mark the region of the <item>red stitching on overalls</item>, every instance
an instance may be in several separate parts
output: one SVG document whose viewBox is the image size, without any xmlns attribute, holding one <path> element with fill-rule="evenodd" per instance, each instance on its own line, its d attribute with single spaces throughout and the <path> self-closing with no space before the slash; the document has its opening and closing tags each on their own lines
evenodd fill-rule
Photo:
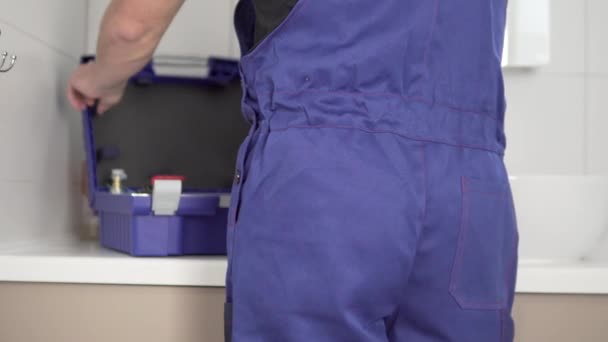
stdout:
<svg viewBox="0 0 608 342">
<path fill-rule="evenodd" d="M 513 209 L 512 214 L 512 218 L 515 225 L 512 229 L 513 237 L 511 244 L 511 252 L 515 254 L 511 257 L 514 259 L 509 268 L 507 273 L 507 277 L 506 281 L 510 282 L 508 290 L 512 294 L 514 290 L 517 268 L 517 257 L 516 259 L 518 242 L 517 221 L 515 216 L 515 212 Z M 502 311 L 501 328 L 501 337 L 503 342 L 506 340 L 504 322 L 508 314 L 510 319 L 511 308 L 508 307 Z"/>
<path fill-rule="evenodd" d="M 499 120 L 494 116 L 493 116 L 487 111 L 480 111 L 472 110 L 457 106 L 453 104 L 438 101 L 434 101 L 426 98 L 417 96 L 415 97 L 409 97 L 397 93 L 387 92 L 356 92 L 352 91 L 330 90 L 317 89 L 307 88 L 309 89 L 295 90 L 275 90 L 269 89 L 263 90 L 266 92 L 289 95 L 293 95 L 303 93 L 319 93 L 336 94 L 356 96 L 382 96 L 399 98 L 406 102 L 422 103 L 431 106 L 438 105 L 460 113 L 479 115 L 496 121 Z"/>
<path fill-rule="evenodd" d="M 505 198 L 510 194 L 506 191 L 486 192 L 472 190 L 466 177 L 462 177 L 461 183 L 462 185 L 462 193 L 461 197 L 463 205 L 463 212 L 461 218 L 461 227 L 459 233 L 456 258 L 452 268 L 452 275 L 450 285 L 450 291 L 460 304 L 466 305 L 469 309 L 488 310 L 492 310 L 503 309 L 505 304 L 506 299 L 493 301 L 485 301 L 471 300 L 455 293 L 458 288 L 458 284 L 460 280 L 460 275 L 462 271 L 462 267 L 464 256 L 464 246 L 468 232 L 468 225 L 470 218 L 470 202 L 464 194 L 473 193 L 500 198 Z M 507 269 L 505 273 L 506 278 L 505 281 L 511 279 L 514 266 L 512 263 Z M 511 249 L 514 249 L 515 239 L 511 243 Z"/>
<path fill-rule="evenodd" d="M 504 320 L 505 318 L 505 310 L 500 310 L 498 314 L 499 314 L 499 319 L 500 337 L 500 341 L 503 342 L 504 342 L 505 338 Z"/>
<path fill-rule="evenodd" d="M 469 300 L 467 299 L 463 299 L 459 297 L 458 301 L 461 303 L 466 305 L 467 309 L 486 310 L 493 310 L 502 309 L 505 302 L 501 301 L 493 301 L 489 302 Z"/>
<path fill-rule="evenodd" d="M 461 212 L 461 222 L 456 249 L 456 256 L 455 256 L 451 271 L 450 292 L 455 296 L 456 285 L 459 279 L 459 275 L 461 270 L 461 266 L 464 252 L 464 248 L 462 248 L 463 242 L 464 244 L 467 223 L 469 219 L 468 217 L 469 209 L 469 201 L 466 200 L 465 194 L 467 191 L 468 185 L 464 176 L 461 180 L 462 193 L 461 194 L 462 211 Z"/>
<path fill-rule="evenodd" d="M 486 192 L 471 190 L 465 191 L 467 193 L 473 193 L 489 197 L 503 198 L 508 197 L 508 193 L 500 191 L 492 192 Z"/>
<path fill-rule="evenodd" d="M 317 125 L 289 125 L 282 127 L 271 128 L 270 131 L 277 132 L 287 131 L 289 129 L 344 129 L 357 130 L 368 133 L 377 134 L 393 134 L 411 140 L 430 143 L 437 143 L 450 146 L 485 151 L 495 153 L 502 155 L 502 152 L 493 149 L 477 146 L 453 143 L 436 139 L 429 139 L 406 135 L 392 130 L 380 130 L 344 125 L 335 125 L 331 124 Z"/>
<path fill-rule="evenodd" d="M 427 177 L 428 173 L 426 162 L 426 145 L 422 145 L 420 148 L 421 152 L 422 170 L 423 169 L 422 175 L 423 175 L 423 199 L 422 222 L 423 225 L 426 221 L 427 213 L 428 198 L 427 197 L 427 191 L 428 183 L 427 185 L 428 175 Z"/>
</svg>

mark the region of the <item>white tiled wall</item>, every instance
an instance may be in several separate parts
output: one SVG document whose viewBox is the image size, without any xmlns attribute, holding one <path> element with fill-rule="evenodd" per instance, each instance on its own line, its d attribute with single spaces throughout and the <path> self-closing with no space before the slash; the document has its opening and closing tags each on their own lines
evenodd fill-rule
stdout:
<svg viewBox="0 0 608 342">
<path fill-rule="evenodd" d="M 602 74 L 594 74 L 587 78 L 586 82 L 587 137 L 586 143 L 588 148 L 588 159 L 587 168 L 590 173 L 597 174 L 608 175 L 608 111 L 606 105 L 608 98 L 608 73 Z"/>
<path fill-rule="evenodd" d="M 587 131 L 588 161 L 587 168 L 590 173 L 608 174 L 608 119 L 608 111 L 605 103 L 608 99 L 608 24 L 606 17 L 608 10 L 608 1 L 602 0 L 587 0 L 587 51 L 586 64 L 587 68 L 586 89 Z"/>
<path fill-rule="evenodd" d="M 550 65 L 534 70 L 506 70 L 505 75 L 508 103 L 507 122 L 506 126 L 508 138 L 507 164 L 512 174 L 563 174 L 602 173 L 608 175 L 608 136 L 604 133 L 608 128 L 608 119 L 603 107 L 603 100 L 608 97 L 608 23 L 604 18 L 608 10 L 608 2 L 604 0 L 551 0 L 552 40 L 552 53 Z"/>
<path fill-rule="evenodd" d="M 70 110 L 64 98 L 66 79 L 83 51 L 94 52 L 97 30 L 107 0 L 73 1 L 0 0 L 0 30 L 0 50 L 8 49 L 19 55 L 18 65 L 12 72 L 0 75 L 0 235 L 0 242 L 46 236 L 56 236 L 75 229 L 78 213 L 77 172 L 82 157 L 80 121 L 78 114 Z M 509 142 L 507 161 L 511 174 L 548 173 L 572 174 L 589 173 L 608 173 L 608 115 L 603 102 L 608 96 L 608 21 L 604 19 L 608 9 L 608 2 L 604 0 L 552 0 L 552 62 L 548 66 L 533 70 L 508 70 L 505 75 L 509 104 L 507 127 Z M 212 1 L 187 1 L 159 50 L 160 54 L 237 56 L 238 52 L 232 28 L 232 10 L 236 0 L 216 0 Z"/>
<path fill-rule="evenodd" d="M 608 39 L 606 39 L 606 35 L 608 32 L 608 23 L 606 20 L 606 15 L 608 12 L 608 2 L 604 0 L 586 0 L 587 30 L 587 43 L 588 55 L 586 59 L 588 72 L 593 73 L 608 73 L 608 65 L 606 62 L 606 57 L 608 57 Z"/>
<path fill-rule="evenodd" d="M 0 30 L 0 51 L 7 50 L 18 55 L 18 63 L 11 72 L 0 75 L 0 242 L 47 237 L 59 237 L 75 230 L 78 213 L 77 165 L 82 158 L 80 120 L 78 114 L 70 110 L 64 98 L 64 91 L 69 72 L 77 63 L 79 54 L 84 50 L 86 2 L 63 0 L 46 1 L 28 0 L 12 1 L 0 0 Z"/>
<path fill-rule="evenodd" d="M 508 93 L 507 132 L 508 139 L 507 164 L 512 174 L 547 173 L 577 174 L 584 172 L 584 107 L 585 95 L 584 90 L 585 80 L 583 75 L 574 74 L 548 73 L 509 72 L 506 76 L 506 85 Z"/>
</svg>

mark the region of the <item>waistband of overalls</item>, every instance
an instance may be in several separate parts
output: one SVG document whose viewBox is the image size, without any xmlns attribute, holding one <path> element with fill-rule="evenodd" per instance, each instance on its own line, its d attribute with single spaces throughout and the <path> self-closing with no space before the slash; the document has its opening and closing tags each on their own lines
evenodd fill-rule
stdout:
<svg viewBox="0 0 608 342">
<path fill-rule="evenodd" d="M 364 132 L 394 134 L 408 139 L 445 144 L 458 147 L 483 150 L 503 154 L 505 149 L 502 119 L 502 115 L 467 110 L 418 98 L 411 98 L 389 93 L 372 93 L 310 89 L 290 91 L 269 89 L 264 91 L 256 87 L 254 96 L 244 96 L 244 105 L 246 116 L 256 115 L 257 120 L 265 121 L 270 131 L 282 131 L 290 129 L 315 128 L 357 129 Z"/>
</svg>

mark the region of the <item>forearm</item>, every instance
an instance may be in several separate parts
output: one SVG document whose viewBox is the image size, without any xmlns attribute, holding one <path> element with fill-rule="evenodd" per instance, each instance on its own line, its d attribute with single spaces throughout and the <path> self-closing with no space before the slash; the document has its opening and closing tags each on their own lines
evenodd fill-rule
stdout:
<svg viewBox="0 0 608 342">
<path fill-rule="evenodd" d="M 131 76 L 143 68 L 151 58 L 163 35 L 181 6 L 184 0 L 164 0 L 160 1 L 140 0 L 113 0 L 103 18 L 98 39 L 96 64 L 99 70 L 100 83 L 108 85 L 118 84 L 125 81 Z"/>
</svg>

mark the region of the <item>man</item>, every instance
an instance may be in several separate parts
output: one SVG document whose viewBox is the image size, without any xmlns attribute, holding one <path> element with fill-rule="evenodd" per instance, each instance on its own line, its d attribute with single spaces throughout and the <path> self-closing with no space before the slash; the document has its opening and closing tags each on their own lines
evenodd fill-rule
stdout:
<svg viewBox="0 0 608 342">
<path fill-rule="evenodd" d="M 244 87 L 243 113 L 254 124 L 238 155 L 229 225 L 229 262 L 226 315 L 227 338 L 236 342 L 249 341 L 442 341 L 483 342 L 513 341 L 512 307 L 517 260 L 518 235 L 508 179 L 503 162 L 505 139 L 503 128 L 505 107 L 501 59 L 507 0 L 242 0 L 237 9 L 236 22 L 243 53 L 241 68 Z M 70 81 L 69 98 L 78 110 L 97 101 L 100 114 L 120 100 L 127 79 L 150 59 L 160 39 L 183 1 L 113 0 L 104 18 L 99 39 L 97 63 L 78 67 Z"/>
</svg>

